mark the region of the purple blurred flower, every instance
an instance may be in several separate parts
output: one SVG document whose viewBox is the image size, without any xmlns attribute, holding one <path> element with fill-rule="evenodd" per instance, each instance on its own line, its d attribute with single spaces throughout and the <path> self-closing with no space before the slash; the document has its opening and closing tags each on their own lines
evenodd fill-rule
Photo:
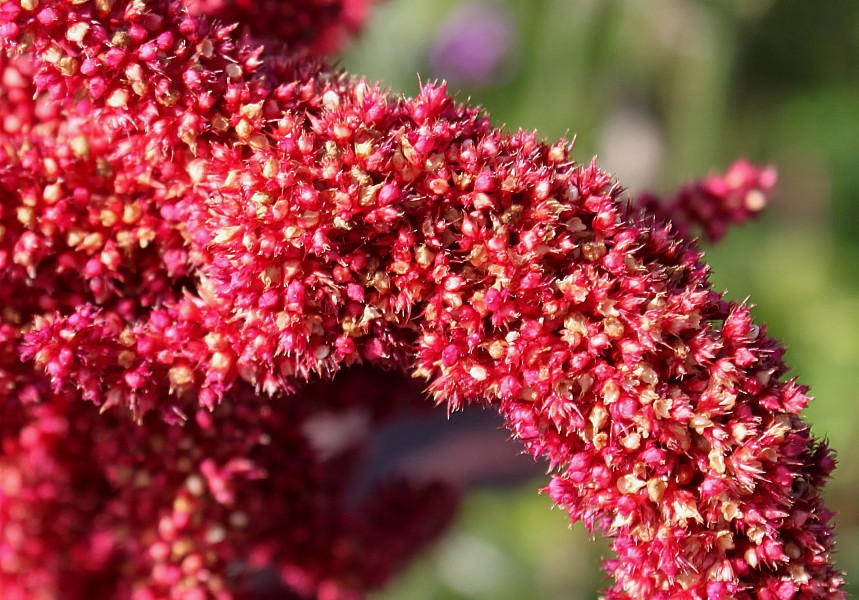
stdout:
<svg viewBox="0 0 859 600">
<path fill-rule="evenodd" d="M 495 2 L 466 2 L 453 11 L 440 27 L 429 51 L 429 62 L 432 69 L 438 76 L 457 86 L 482 86 L 498 83 L 509 77 L 514 69 L 513 60 L 514 48 L 518 45 L 516 25 L 505 6 Z"/>
</svg>

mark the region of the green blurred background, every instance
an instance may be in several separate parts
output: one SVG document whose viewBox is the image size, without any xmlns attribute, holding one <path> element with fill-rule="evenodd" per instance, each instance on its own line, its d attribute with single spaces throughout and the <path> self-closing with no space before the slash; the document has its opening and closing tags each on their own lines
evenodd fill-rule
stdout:
<svg viewBox="0 0 859 600">
<path fill-rule="evenodd" d="M 575 159 L 586 162 L 593 154 L 633 192 L 645 188 L 666 193 L 691 177 L 724 168 L 737 156 L 777 165 L 781 178 L 776 196 L 762 220 L 733 231 L 718 247 L 706 249 L 716 285 L 735 299 L 752 298 L 758 319 L 789 346 L 787 362 L 817 398 L 807 413 L 817 435 L 827 437 L 840 454 L 840 466 L 826 491 L 831 506 L 837 511 L 837 564 L 846 571 L 851 593 L 859 591 L 859 461 L 859 212 L 859 4 L 856 0 L 499 0 L 478 3 L 461 0 L 387 0 L 376 8 L 366 31 L 339 59 L 348 70 L 412 96 L 422 81 L 444 77 L 455 80 L 449 91 L 486 108 L 497 125 L 539 130 L 547 139 L 576 135 Z M 594 598 L 603 581 L 598 561 L 606 542 L 590 542 L 580 525 L 567 529 L 565 515 L 536 491 L 546 480 L 542 478 L 514 490 L 478 490 L 467 497 L 456 528 L 377 599 L 540 600 Z M 459 59 L 490 64 L 480 78 L 451 63 Z M 464 22 L 468 44 L 457 47 Z M 485 31 L 487 20 L 501 22 Z"/>
</svg>

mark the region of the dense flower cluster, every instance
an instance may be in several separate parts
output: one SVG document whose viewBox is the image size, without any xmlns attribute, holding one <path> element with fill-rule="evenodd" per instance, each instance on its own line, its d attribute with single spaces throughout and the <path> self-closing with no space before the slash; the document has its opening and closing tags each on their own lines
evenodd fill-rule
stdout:
<svg viewBox="0 0 859 600">
<path fill-rule="evenodd" d="M 314 54 L 327 55 L 338 49 L 348 37 L 359 29 L 365 20 L 372 0 L 188 0 L 186 4 L 192 12 L 204 14 L 225 24 L 239 24 L 240 32 L 250 36 L 256 41 L 286 46 L 291 53 L 306 50 Z"/>
<path fill-rule="evenodd" d="M 687 232 L 693 223 L 718 238 L 723 223 L 748 217 L 774 182 L 772 173 L 738 162 L 724 178 L 710 177 L 663 205 L 622 202 L 618 185 L 594 165 L 572 163 L 566 142 L 546 146 L 530 133 L 501 133 L 476 110 L 456 105 L 439 86 L 426 86 L 416 99 L 399 98 L 318 65 L 305 53 L 269 47 L 269 53 L 234 38 L 234 29 L 195 15 L 174 0 L 4 0 L 0 6 L 1 61 L 0 127 L 0 395 L 0 580 L 5 598 L 210 599 L 281 597 L 349 598 L 377 585 L 447 522 L 454 495 L 440 483 L 387 482 L 367 500 L 348 495 L 353 447 L 315 449 L 307 425 L 322 413 L 361 409 L 372 426 L 403 403 L 408 387 L 394 372 L 423 380 L 435 401 L 453 410 L 473 401 L 496 407 L 528 450 L 552 464 L 551 497 L 573 517 L 614 537 L 610 599 L 753 598 L 765 600 L 840 598 L 841 575 L 832 567 L 829 514 L 819 493 L 834 459 L 797 415 L 808 401 L 804 388 L 785 378 L 782 350 L 750 317 L 748 307 L 728 303 L 708 285 L 706 267 Z M 275 10 L 321 8 L 323 2 L 283 2 Z M 373 379 L 361 364 L 393 373 Z"/>
<path fill-rule="evenodd" d="M 758 169 L 743 159 L 733 164 L 723 176 L 710 176 L 683 187 L 668 200 L 661 200 L 652 194 L 646 193 L 639 196 L 636 203 L 644 213 L 653 215 L 661 221 L 674 224 L 680 235 L 690 237 L 690 227 L 699 228 L 704 238 L 711 242 L 717 242 L 723 238 L 730 225 L 742 223 L 755 216 L 765 207 L 767 198 L 776 182 L 776 174 L 773 168 Z"/>
<path fill-rule="evenodd" d="M 34 405 L 17 435 L 5 435 L 0 471 L 0 587 L 4 598 L 30 600 L 45 598 L 154 600 L 158 599 L 361 598 L 360 591 L 380 585 L 420 548 L 446 526 L 454 508 L 455 492 L 442 483 L 394 479 L 378 482 L 372 494 L 354 497 L 348 486 L 356 474 L 359 437 L 322 455 L 306 432 L 329 412 L 359 408 L 368 412 L 368 423 L 378 423 L 409 386 L 401 380 L 379 390 L 367 373 L 353 370 L 330 384 L 316 383 L 286 402 L 273 403 L 254 394 L 248 385 L 237 386 L 226 403 L 177 428 L 150 414 L 139 427 L 124 414 L 103 413 L 70 395 Z"/>
</svg>

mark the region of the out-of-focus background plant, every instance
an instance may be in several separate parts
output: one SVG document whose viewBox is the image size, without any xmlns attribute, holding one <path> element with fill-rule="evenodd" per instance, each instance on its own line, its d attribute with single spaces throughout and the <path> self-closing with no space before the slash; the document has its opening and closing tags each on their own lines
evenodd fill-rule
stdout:
<svg viewBox="0 0 859 600">
<path fill-rule="evenodd" d="M 787 361 L 817 399 L 807 412 L 817 435 L 827 436 L 840 455 L 840 466 L 826 491 L 837 517 L 837 564 L 847 572 L 848 592 L 859 593 L 859 459 L 859 284 L 859 25 L 859 4 L 853 0 L 810 2 L 755 0 L 389 0 L 378 5 L 364 34 L 340 59 L 343 67 L 411 95 L 418 90 L 419 80 L 447 79 L 458 96 L 486 107 L 497 124 L 537 130 L 549 138 L 576 134 L 575 158 L 584 162 L 594 155 L 631 190 L 669 191 L 691 176 L 728 165 L 736 155 L 778 165 L 781 184 L 763 220 L 731 232 L 724 244 L 706 250 L 716 286 L 739 300 L 749 295 L 770 332 L 789 343 Z M 377 599 L 444 600 L 593 598 L 601 584 L 598 558 L 605 545 L 589 543 L 582 527 L 564 530 L 565 514 L 549 510 L 550 500 L 534 493 L 534 483 L 513 489 L 474 491 L 466 498 L 457 528 Z"/>
</svg>

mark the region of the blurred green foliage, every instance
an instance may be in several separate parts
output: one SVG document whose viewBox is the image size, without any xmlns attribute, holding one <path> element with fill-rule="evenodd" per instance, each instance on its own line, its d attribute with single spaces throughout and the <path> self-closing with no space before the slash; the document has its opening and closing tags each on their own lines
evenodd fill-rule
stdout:
<svg viewBox="0 0 859 600">
<path fill-rule="evenodd" d="M 778 194 L 762 220 L 733 232 L 718 248 L 706 248 L 716 286 L 737 299 L 749 297 L 772 334 L 789 345 L 787 361 L 818 398 L 807 412 L 817 435 L 828 437 L 840 454 L 840 466 L 826 492 L 837 512 L 838 565 L 848 573 L 849 591 L 859 592 L 859 552 L 859 505 L 853 498 L 859 486 L 859 435 L 859 51 L 859 1 L 810 2 L 778 0 L 486 0 L 508 14 L 517 33 L 508 42 L 509 75 L 493 85 L 449 91 L 487 108 L 495 123 L 513 128 L 538 129 L 547 139 L 576 134 L 575 158 L 586 162 L 593 154 L 628 187 L 667 191 L 695 175 L 722 168 L 738 156 L 778 165 L 780 176 Z M 580 526 L 568 532 L 563 514 L 536 492 L 539 482 L 520 490 L 475 492 L 467 498 L 457 529 L 379 598 L 492 600 L 594 598 L 602 580 L 598 559 L 606 543 L 589 544 Z M 428 63 L 428 52 L 446 20 L 464 0 L 388 0 L 378 6 L 367 31 L 342 58 L 342 66 L 401 93 L 415 94 L 420 82 L 439 78 Z"/>
</svg>

